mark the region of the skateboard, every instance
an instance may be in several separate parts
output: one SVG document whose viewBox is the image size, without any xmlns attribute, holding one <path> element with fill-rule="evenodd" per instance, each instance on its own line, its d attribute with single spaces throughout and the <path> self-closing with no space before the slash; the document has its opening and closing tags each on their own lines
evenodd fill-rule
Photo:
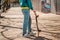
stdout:
<svg viewBox="0 0 60 40">
<path fill-rule="evenodd" d="M 37 17 L 35 12 L 35 17 L 36 23 L 37 31 L 37 35 L 39 38 L 39 34 L 41 31 L 38 26 L 38 19 L 39 15 L 37 15 Z"/>
</svg>

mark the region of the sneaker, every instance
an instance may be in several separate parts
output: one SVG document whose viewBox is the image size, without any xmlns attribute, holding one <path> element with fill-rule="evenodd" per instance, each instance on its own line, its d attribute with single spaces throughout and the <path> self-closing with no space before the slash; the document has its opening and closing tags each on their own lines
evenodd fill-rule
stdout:
<svg viewBox="0 0 60 40">
<path fill-rule="evenodd" d="M 29 35 L 28 33 L 24 35 L 24 37 L 29 38 L 30 37 L 30 33 Z"/>
<path fill-rule="evenodd" d="M 32 36 L 36 35 L 36 33 L 30 32 L 29 35 Z"/>
</svg>

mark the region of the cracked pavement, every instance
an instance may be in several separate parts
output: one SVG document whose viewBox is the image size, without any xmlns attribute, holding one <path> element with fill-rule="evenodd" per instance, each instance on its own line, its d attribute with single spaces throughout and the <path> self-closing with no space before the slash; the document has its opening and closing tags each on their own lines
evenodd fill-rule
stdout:
<svg viewBox="0 0 60 40">
<path fill-rule="evenodd" d="M 36 24 L 35 19 L 34 13 L 31 11 L 32 25 L 31 24 L 33 32 L 35 32 L 36 34 L 34 37 L 32 36 L 29 38 L 24 38 L 22 35 L 22 31 L 23 19 L 23 15 L 21 11 L 21 8 L 19 7 L 13 7 L 9 9 L 6 13 L 2 13 L 2 16 L 5 16 L 5 18 L 0 18 L 0 40 L 60 40 L 60 15 L 52 14 L 53 13 L 45 14 L 41 12 L 37 12 L 38 15 L 39 13 L 38 21 L 38 25 L 40 30 L 42 30 L 39 35 L 39 37 L 37 37 L 37 32 Z"/>
</svg>

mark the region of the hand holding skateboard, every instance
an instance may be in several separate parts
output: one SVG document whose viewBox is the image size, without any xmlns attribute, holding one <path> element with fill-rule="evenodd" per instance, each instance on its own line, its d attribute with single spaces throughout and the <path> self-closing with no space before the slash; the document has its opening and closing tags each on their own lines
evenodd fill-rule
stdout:
<svg viewBox="0 0 60 40">
<path fill-rule="evenodd" d="M 36 17 L 39 17 L 39 15 L 37 15 L 35 10 L 33 10 L 34 13 Z"/>
<path fill-rule="evenodd" d="M 39 32 L 41 32 L 41 31 L 38 26 L 38 19 L 36 19 L 40 16 L 35 13 L 37 12 L 33 10 L 34 14 L 35 14 L 36 24 L 38 35 L 39 38 Z"/>
</svg>

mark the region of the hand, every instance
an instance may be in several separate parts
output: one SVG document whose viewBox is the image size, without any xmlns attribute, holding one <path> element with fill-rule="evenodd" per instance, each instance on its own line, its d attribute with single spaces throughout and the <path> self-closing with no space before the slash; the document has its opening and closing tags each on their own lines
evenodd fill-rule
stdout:
<svg viewBox="0 0 60 40">
<path fill-rule="evenodd" d="M 37 15 L 35 10 L 33 10 L 33 11 L 36 17 L 36 15 Z"/>
<path fill-rule="evenodd" d="M 33 10 L 34 13 L 37 18 L 39 15 L 37 15 L 35 10 Z"/>
<path fill-rule="evenodd" d="M 37 13 L 35 12 L 37 11 L 33 10 L 34 13 Z"/>
</svg>

